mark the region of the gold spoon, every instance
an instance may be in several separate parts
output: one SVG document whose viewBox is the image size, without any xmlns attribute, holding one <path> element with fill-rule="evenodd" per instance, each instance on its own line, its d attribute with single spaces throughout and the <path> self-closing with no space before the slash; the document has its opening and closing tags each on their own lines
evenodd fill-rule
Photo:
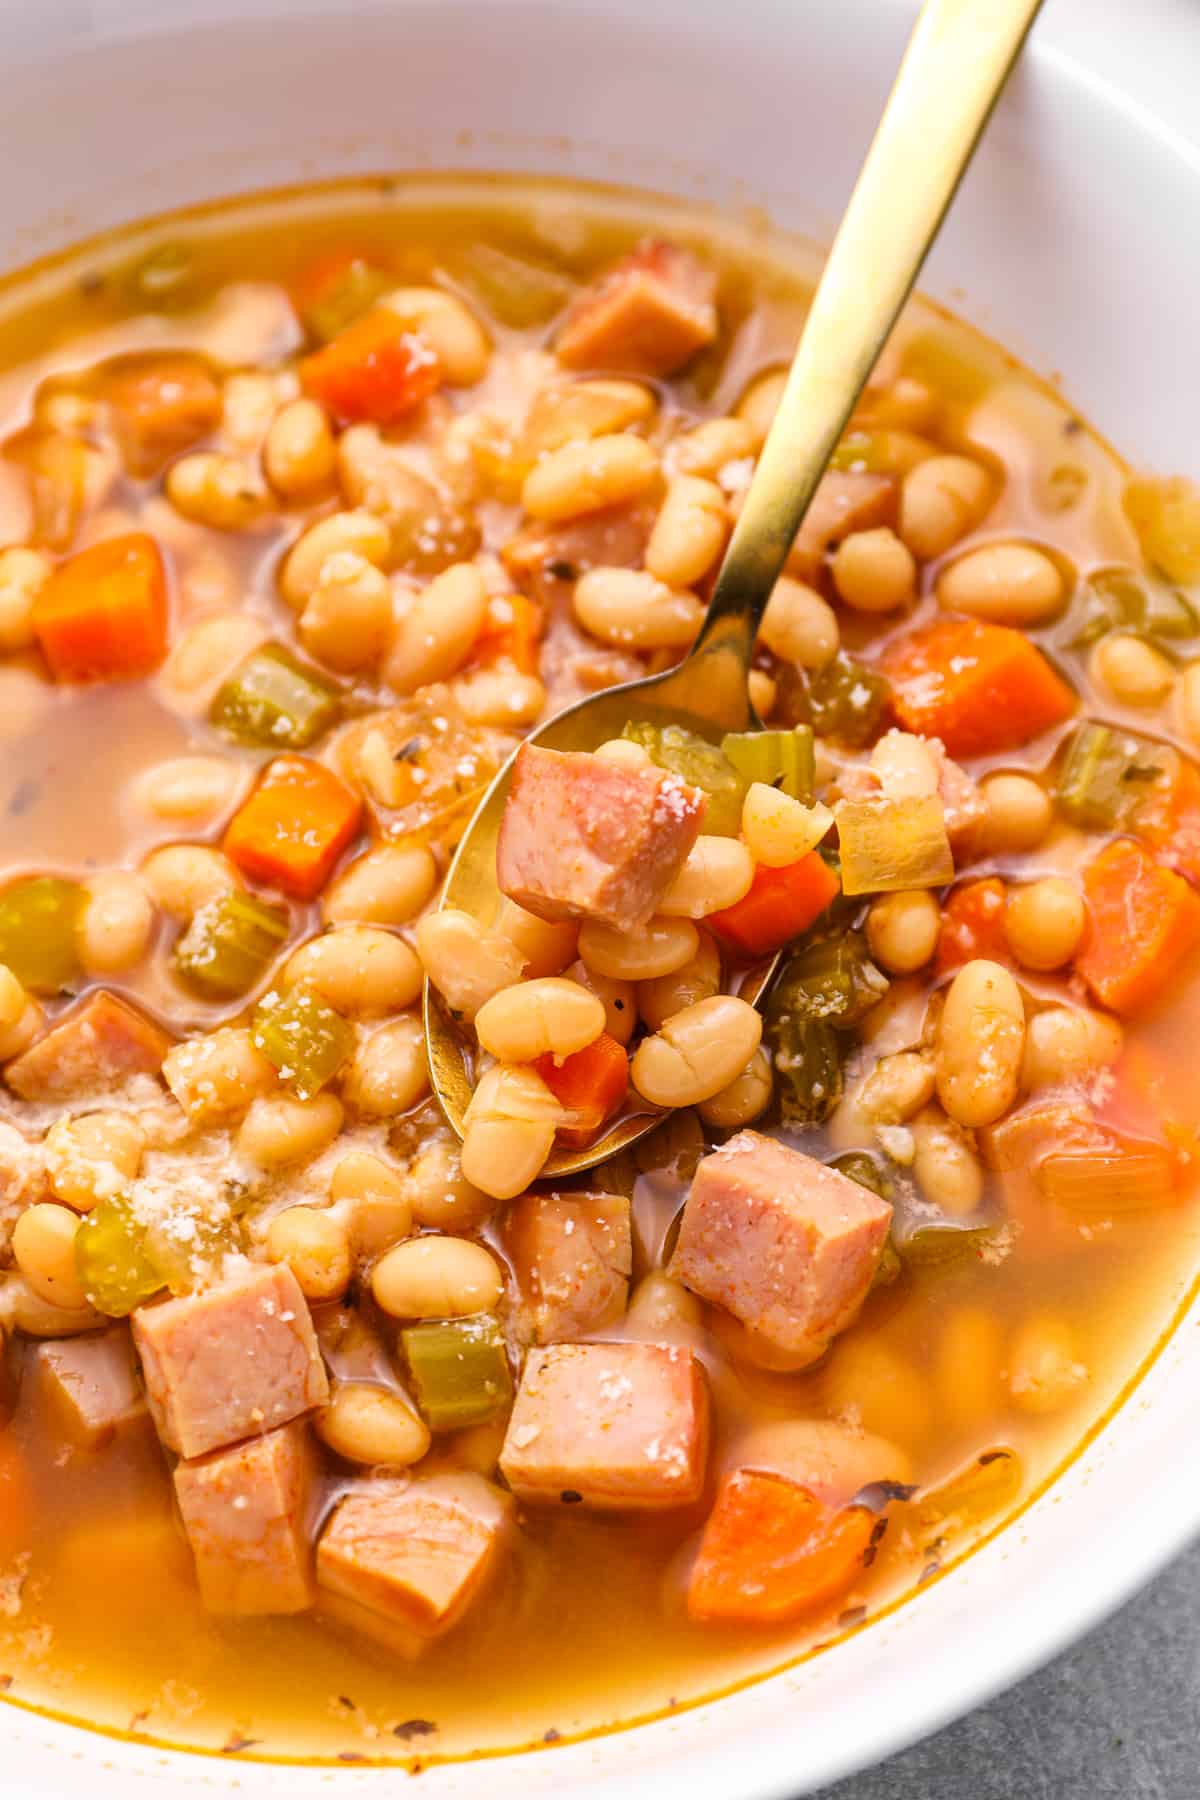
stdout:
<svg viewBox="0 0 1200 1800">
<path fill-rule="evenodd" d="M 685 661 L 663 674 L 620 686 L 572 705 L 531 734 L 529 741 L 560 751 L 589 751 L 621 733 L 629 719 L 679 723 L 709 738 L 756 724 L 746 680 L 760 619 L 829 458 L 925 259 L 1042 0 L 926 0 L 811 304 L 782 398 L 730 541 L 701 630 Z M 441 905 L 463 910 L 490 927 L 501 909 L 494 851 L 512 769 L 509 762 L 490 785 L 450 865 Z M 450 1123 L 461 1138 L 472 1085 L 463 1044 L 435 991 L 425 982 L 425 1027 L 432 1086 Z M 652 1130 L 663 1114 L 646 1104 L 640 1113 L 626 1114 L 585 1150 L 555 1150 L 542 1176 L 561 1176 L 590 1168 Z M 766 989 L 773 961 L 745 978 L 739 992 L 756 1003 Z"/>
</svg>

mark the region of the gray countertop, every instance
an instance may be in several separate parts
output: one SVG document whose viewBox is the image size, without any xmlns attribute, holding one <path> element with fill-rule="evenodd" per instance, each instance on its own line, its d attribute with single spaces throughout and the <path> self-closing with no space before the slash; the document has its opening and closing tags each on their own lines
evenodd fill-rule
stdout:
<svg viewBox="0 0 1200 1800">
<path fill-rule="evenodd" d="M 813 1800 L 1200 1800 L 1200 1546 L 1196 1546 L 1139 1596 L 1067 1654 L 988 1705 L 877 1768 L 824 1790 Z"/>
</svg>

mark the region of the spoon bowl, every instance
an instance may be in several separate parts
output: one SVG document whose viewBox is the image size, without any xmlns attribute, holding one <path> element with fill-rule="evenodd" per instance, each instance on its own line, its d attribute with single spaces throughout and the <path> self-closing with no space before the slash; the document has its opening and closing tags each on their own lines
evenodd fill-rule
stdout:
<svg viewBox="0 0 1200 1800">
<path fill-rule="evenodd" d="M 609 739 L 620 737 L 629 719 L 677 725 L 718 742 L 723 732 L 743 730 L 759 723 L 748 700 L 746 674 L 753 638 L 746 644 L 740 630 L 715 628 L 711 610 L 697 646 L 677 668 L 591 696 L 559 712 L 525 740 L 555 751 L 593 751 Z M 467 912 L 486 927 L 494 925 L 503 901 L 496 884 L 496 845 L 512 772 L 512 757 L 493 779 L 458 847 L 447 876 L 442 904 Z M 460 1137 L 474 1084 L 466 1044 L 435 988 L 425 982 L 424 1016 L 432 1084 L 446 1117 Z M 630 1106 L 593 1143 L 582 1149 L 556 1148 L 543 1169 L 545 1178 L 578 1173 L 639 1140 L 667 1115 L 630 1090 Z M 754 1004 L 764 995 L 777 960 L 772 958 L 744 974 L 737 992 Z"/>
<path fill-rule="evenodd" d="M 679 724 L 708 738 L 760 725 L 749 701 L 747 678 L 759 623 L 821 477 L 935 238 L 1042 0 L 926 0 L 815 293 L 780 402 L 729 543 L 700 632 L 688 656 L 672 670 L 589 697 L 548 720 L 527 741 L 558 751 L 591 751 L 622 732 L 629 720 Z M 511 758 L 484 795 L 450 865 L 440 905 L 468 912 L 486 927 L 494 924 L 502 904 L 496 881 L 496 844 L 512 771 Z M 467 1045 L 426 980 L 424 1014 L 431 1083 L 447 1119 L 461 1138 L 473 1084 Z M 587 1170 L 653 1130 L 665 1114 L 634 1097 L 633 1107 L 584 1150 L 555 1149 L 541 1173 L 548 1178 Z M 768 989 L 778 957 L 744 977 L 738 993 L 757 1004 Z"/>
</svg>

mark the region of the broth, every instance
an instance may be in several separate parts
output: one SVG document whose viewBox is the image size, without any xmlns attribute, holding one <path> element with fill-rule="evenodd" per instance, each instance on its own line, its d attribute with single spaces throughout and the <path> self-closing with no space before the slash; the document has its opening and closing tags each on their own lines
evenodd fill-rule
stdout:
<svg viewBox="0 0 1200 1800">
<path fill-rule="evenodd" d="M 712 1310 L 694 1340 L 713 1390 L 715 1468 L 729 1468 L 744 1432 L 794 1417 L 847 1420 L 900 1446 L 917 1491 L 894 1500 L 881 1552 L 836 1607 L 776 1628 L 695 1625 L 682 1596 L 706 1506 L 646 1516 L 522 1508 L 514 1554 L 484 1603 L 413 1661 L 321 1617 L 217 1618 L 204 1610 L 173 1503 L 169 1464 L 149 1429 L 90 1450 L 66 1443 L 34 1380 L 35 1340 L 20 1337 L 12 1353 L 25 1370 L 0 1469 L 0 1679 L 10 1698 L 103 1728 L 181 1746 L 253 1757 L 417 1761 L 550 1743 L 686 1705 L 783 1666 L 903 1598 L 1017 1510 L 1069 1457 L 1137 1372 L 1195 1275 L 1198 1220 L 1184 1146 L 1182 1184 L 1164 1205 L 1050 1224 L 1026 1194 L 1009 1193 L 1016 1221 L 956 1260 L 906 1264 L 814 1366 L 789 1374 L 753 1366 Z M 417 178 L 367 182 L 240 202 L 140 228 L 9 283 L 0 313 L 0 435 L 19 432 L 48 380 L 70 395 L 103 357 L 168 347 L 201 350 L 226 371 L 281 364 L 303 341 L 287 293 L 318 258 L 349 244 L 407 286 L 441 280 L 482 309 L 496 346 L 483 384 L 451 402 L 519 413 L 554 314 L 518 328 L 487 312 L 477 245 L 533 264 L 542 289 L 562 299 L 650 232 L 696 248 L 719 269 L 720 340 L 671 381 L 654 382 L 663 441 L 681 420 L 728 416 L 754 377 L 788 359 L 813 281 L 809 253 L 781 237 L 637 195 L 526 181 Z M 138 773 L 168 757 L 220 754 L 239 763 L 242 792 L 264 761 L 174 708 L 158 680 L 55 688 L 32 653 L 0 661 L 0 869 L 70 874 L 138 865 L 154 847 L 192 837 L 215 842 L 227 812 L 197 831 L 150 817 L 134 798 Z M 1077 580 L 1098 567 L 1141 562 L 1122 500 L 1126 470 L 1063 400 L 963 324 L 917 301 L 896 336 L 894 369 L 932 386 L 941 404 L 939 439 L 1004 469 L 1004 487 L 971 542 L 1008 538 L 1048 545 Z M 275 589 L 278 562 L 311 510 L 278 508 L 249 533 L 217 532 L 173 515 L 158 480 L 121 474 L 70 540 L 76 550 L 122 527 L 160 534 L 174 560 L 172 636 L 234 604 L 288 642 L 296 622 Z M 189 997 L 167 966 L 171 926 L 160 922 L 145 960 L 106 983 L 182 1034 L 242 1016 L 246 1001 Z M 1129 1033 L 1153 1060 L 1154 1108 L 1189 1121 L 1186 1041 L 1197 1015 L 1191 963 L 1174 983 L 1184 997 L 1139 1016 Z M 1015 1400 L 1009 1379 L 1021 1327 L 1048 1316 L 1068 1330 L 1082 1374 L 1064 1404 L 1041 1413 Z M 688 1188 L 681 1170 L 648 1162 L 631 1180 L 635 1278 L 652 1266 Z M 1032 854 L 980 853 L 956 877 L 1081 871 L 1097 843 L 1060 821 Z M 1084 711 L 1176 741 L 1170 723 L 1096 690 L 1060 619 L 1039 634 L 1068 665 Z M 0 544 L 26 541 L 28 496 L 11 463 L 0 464 Z M 839 1116 L 796 1139 L 819 1156 L 877 1146 L 873 1133 Z M 503 1421 L 459 1439 L 435 1438 L 434 1467 L 465 1456 L 491 1474 Z M 336 1156 L 328 1148 L 298 1174 L 276 1177 L 266 1204 L 322 1194 Z M 403 1157 L 396 1124 L 352 1123 L 337 1143 Z M 1033 749 L 974 759 L 971 770 L 1045 768 L 1054 746 L 1039 738 Z M 159 255 L 159 310 L 146 309 L 134 273 L 163 245 L 183 247 L 178 265 Z M 1078 978 L 1022 972 L 1023 986 L 1042 1000 L 1078 1000 Z M 60 1109 L 5 1095 L 5 1114 L 23 1130 L 42 1130 Z M 514 528 L 513 506 L 495 499 L 482 508 L 485 547 L 497 546 Z M 929 1496 L 990 1456 L 977 1501 Z M 335 1373 L 354 1366 L 328 1305 L 317 1319 Z M 853 650 L 875 638 L 876 619 L 841 608 L 843 643 Z M 370 676 L 351 680 L 354 713 L 387 700 Z M 164 1181 L 184 1181 L 188 1145 L 159 1151 Z M 327 1458 L 323 1505 L 351 1484 L 351 1471 Z M 214 1168 L 232 1153 L 228 1130 L 199 1133 Z M 291 916 L 292 941 L 319 928 L 317 906 L 300 903 Z M 924 566 L 916 622 L 932 615 L 936 557 Z M 924 975 L 897 981 L 893 999 L 918 994 Z M 498 1213 L 483 1237 L 506 1260 Z M 884 1031 L 908 1046 L 902 1008 Z M 563 626 L 564 663 L 579 634 Z"/>
</svg>

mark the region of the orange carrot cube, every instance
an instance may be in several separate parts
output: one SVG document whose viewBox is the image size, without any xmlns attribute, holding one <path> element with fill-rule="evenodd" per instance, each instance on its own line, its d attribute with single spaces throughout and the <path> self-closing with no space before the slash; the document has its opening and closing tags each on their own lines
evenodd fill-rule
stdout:
<svg viewBox="0 0 1200 1800">
<path fill-rule="evenodd" d="M 405 328 L 397 316 L 381 305 L 350 324 L 321 349 L 300 363 L 300 377 L 305 391 L 320 402 L 340 421 L 390 424 L 398 422 L 432 394 L 440 384 L 441 372 L 436 354 L 423 338 Z"/>
<path fill-rule="evenodd" d="M 322 764 L 296 755 L 273 760 L 259 783 L 230 822 L 223 841 L 226 853 L 249 879 L 279 888 L 298 899 L 311 900 L 322 890 L 340 856 L 359 831 L 362 804 L 341 779 Z"/>
<path fill-rule="evenodd" d="M 133 533 L 101 541 L 68 558 L 53 573 L 34 601 L 33 629 L 55 680 L 81 682 L 134 678 L 151 672 L 162 660 L 167 650 L 168 620 L 166 579 L 162 556 L 154 539 L 145 533 Z"/>
<path fill-rule="evenodd" d="M 1179 977 L 1181 962 L 1200 941 L 1200 899 L 1184 879 L 1159 863 L 1139 844 L 1125 838 L 1108 844 L 1085 869 L 1083 883 L 1090 928 L 1075 965 L 1098 1000 L 1120 1014 L 1132 1013 L 1148 1005 Z"/>
<path fill-rule="evenodd" d="M 1033 643 L 1021 631 L 972 619 L 948 617 L 896 640 L 885 650 L 882 666 L 892 685 L 894 711 L 906 731 L 941 739 L 947 753 L 955 758 L 996 753 L 1022 746 L 1069 717 L 1075 707 L 1075 695 Z"/>
<path fill-rule="evenodd" d="M 687 1589 L 687 1607 L 692 1618 L 730 1623 L 775 1624 L 832 1601 L 847 1590 L 868 1564 L 882 1522 L 865 1507 L 831 1508 L 798 1483 L 778 1475 L 739 1468 L 725 1478 L 705 1530 Z"/>
</svg>

